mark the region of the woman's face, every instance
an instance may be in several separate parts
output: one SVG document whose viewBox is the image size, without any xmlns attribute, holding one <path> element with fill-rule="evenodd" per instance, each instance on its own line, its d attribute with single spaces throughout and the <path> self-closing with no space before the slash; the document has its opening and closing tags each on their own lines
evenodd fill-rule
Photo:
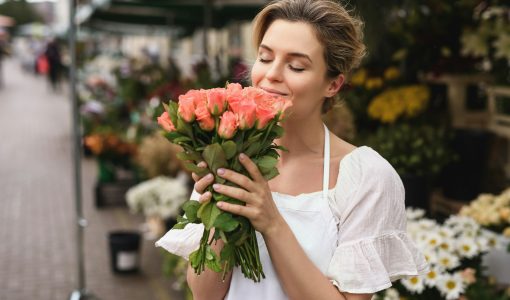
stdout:
<svg viewBox="0 0 510 300">
<path fill-rule="evenodd" d="M 269 27 L 265 33 L 259 47 L 257 59 L 252 69 L 251 76 L 253 86 L 261 88 L 269 92 L 280 95 L 292 100 L 293 104 L 291 111 L 292 118 L 301 118 L 309 116 L 313 113 L 320 112 L 323 99 L 335 95 L 343 82 L 342 74 L 335 80 L 327 78 L 326 74 L 327 68 L 323 54 L 323 47 L 315 35 L 314 30 L 310 25 L 303 22 L 291 22 L 283 20 L 276 20 Z"/>
</svg>

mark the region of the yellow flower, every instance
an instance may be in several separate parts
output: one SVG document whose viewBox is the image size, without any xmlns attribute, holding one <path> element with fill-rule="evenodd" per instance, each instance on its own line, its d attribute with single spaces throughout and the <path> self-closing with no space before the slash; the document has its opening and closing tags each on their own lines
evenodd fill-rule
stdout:
<svg viewBox="0 0 510 300">
<path fill-rule="evenodd" d="M 352 75 L 351 82 L 352 85 L 355 86 L 362 86 L 365 82 L 367 78 L 367 71 L 364 69 L 360 69 Z"/>
<path fill-rule="evenodd" d="M 502 219 L 507 221 L 510 216 L 510 207 L 504 207 L 499 210 L 499 214 L 501 218 Z"/>
<path fill-rule="evenodd" d="M 383 86 L 383 82 L 382 78 L 378 77 L 373 77 L 375 78 L 368 78 L 365 83 L 365 88 L 370 90 L 371 89 L 375 89 L 380 88 Z"/>
<path fill-rule="evenodd" d="M 421 85 L 414 85 L 398 88 L 385 90 L 384 92 L 376 96 L 371 102 L 368 108 L 368 113 L 371 118 L 386 123 L 394 123 L 399 117 L 404 116 L 409 118 L 414 117 L 424 111 L 428 104 L 430 94 L 427 88 Z M 370 79 L 366 82 L 368 83 Z"/>
<path fill-rule="evenodd" d="M 398 78 L 399 76 L 400 78 L 400 71 L 395 67 L 390 67 L 386 69 L 384 73 L 384 79 L 387 80 L 393 80 Z"/>
<path fill-rule="evenodd" d="M 505 237 L 509 237 L 510 239 L 510 227 L 508 227 L 504 229 L 503 234 Z"/>
</svg>

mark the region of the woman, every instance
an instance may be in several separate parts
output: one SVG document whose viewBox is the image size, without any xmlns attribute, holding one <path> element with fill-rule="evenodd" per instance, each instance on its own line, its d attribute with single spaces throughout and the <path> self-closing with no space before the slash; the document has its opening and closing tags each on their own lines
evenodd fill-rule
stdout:
<svg viewBox="0 0 510 300">
<path fill-rule="evenodd" d="M 406 235 L 406 221 L 404 203 L 404 191 L 401 180 L 390 164 L 371 148 L 354 146 L 331 134 L 321 120 L 321 114 L 329 108 L 350 71 L 360 63 L 365 51 L 362 41 L 361 22 L 350 16 L 342 6 L 331 0 L 283 0 L 270 3 L 255 19 L 254 39 L 258 49 L 258 56 L 251 73 L 252 84 L 269 92 L 292 99 L 293 105 L 284 124 L 285 136 L 276 142 L 286 147 L 290 152 L 282 152 L 278 167 L 280 175 L 268 182 L 263 179 L 253 162 L 248 157 L 240 158 L 242 164 L 250 173 L 251 179 L 230 170 L 217 170 L 220 176 L 239 185 L 240 188 L 214 184 L 215 191 L 243 201 L 247 206 L 217 203 L 222 210 L 248 217 L 257 231 L 261 259 L 266 277 L 259 283 L 246 279 L 237 268 L 222 283 L 221 275 L 209 270 L 198 276 L 189 267 L 187 279 L 195 299 L 370 299 L 373 293 L 389 287 L 392 281 L 405 276 L 423 274 L 427 268 L 425 260 Z M 185 257 L 197 248 L 203 229 L 202 225 L 190 224 L 183 230 L 171 231 L 156 244 Z M 210 192 L 202 193 L 213 181 L 212 175 L 201 178 L 193 174 L 196 184 L 192 199 L 207 201 L 211 196 Z M 223 246 L 220 240 L 213 248 L 219 252 Z"/>
</svg>

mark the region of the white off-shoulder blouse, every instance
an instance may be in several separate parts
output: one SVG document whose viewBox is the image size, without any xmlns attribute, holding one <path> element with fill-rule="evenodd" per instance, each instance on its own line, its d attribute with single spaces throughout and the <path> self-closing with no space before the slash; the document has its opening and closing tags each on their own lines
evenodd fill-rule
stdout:
<svg viewBox="0 0 510 300">
<path fill-rule="evenodd" d="M 272 196 L 280 212 L 288 224 L 309 258 L 331 281 L 340 291 L 352 293 L 373 293 L 390 287 L 392 281 L 407 276 L 421 275 L 428 271 L 428 265 L 424 257 L 406 234 L 406 217 L 404 201 L 405 192 L 402 182 L 395 170 L 386 160 L 370 147 L 364 146 L 357 148 L 345 156 L 341 161 L 336 184 L 333 189 L 328 189 L 329 177 L 329 134 L 326 134 L 324 167 L 323 190 L 295 196 L 274 192 Z M 234 269 L 231 284 L 226 299 L 287 299 L 273 266 L 262 235 L 257 233 L 260 255 L 266 278 L 257 283 L 245 278 L 239 269 Z M 189 254 L 197 249 L 203 232 L 203 224 L 190 224 L 181 230 L 171 230 L 155 243 L 170 252 L 188 259 Z M 194 191 L 191 198 L 197 200 L 200 195 Z"/>
</svg>

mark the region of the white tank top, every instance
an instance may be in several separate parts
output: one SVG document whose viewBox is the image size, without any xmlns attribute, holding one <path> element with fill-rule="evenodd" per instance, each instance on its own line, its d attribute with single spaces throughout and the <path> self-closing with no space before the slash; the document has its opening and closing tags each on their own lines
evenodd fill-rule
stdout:
<svg viewBox="0 0 510 300">
<path fill-rule="evenodd" d="M 329 190 L 330 143 L 329 138 L 329 131 L 324 124 L 325 133 L 323 179 L 323 190 L 310 193 L 305 193 L 294 196 L 276 192 L 272 192 L 272 196 L 281 214 L 291 229 L 307 255 L 319 270 L 325 274 L 337 245 L 337 224 L 328 203 L 328 198 L 333 196 L 334 189 Z M 257 238 L 261 261 L 266 278 L 257 283 L 245 278 L 239 268 L 234 268 L 229 291 L 225 298 L 227 300 L 255 300 L 268 299 L 272 300 L 289 299 L 282 288 L 277 274 L 273 266 L 262 235 L 257 231 Z"/>
</svg>

